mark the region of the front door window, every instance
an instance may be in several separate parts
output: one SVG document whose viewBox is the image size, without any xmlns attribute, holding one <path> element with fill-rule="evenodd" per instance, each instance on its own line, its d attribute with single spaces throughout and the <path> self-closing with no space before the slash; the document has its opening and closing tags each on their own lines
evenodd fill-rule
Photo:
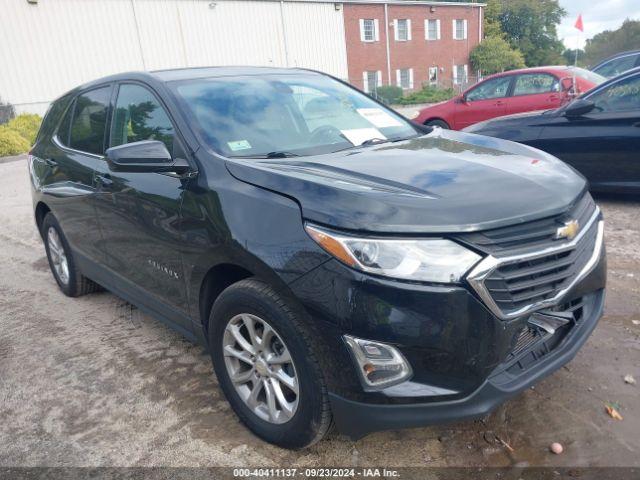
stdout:
<svg viewBox="0 0 640 480">
<path fill-rule="evenodd" d="M 467 93 L 465 98 L 469 101 L 474 101 L 492 99 L 506 97 L 508 93 L 509 86 L 511 81 L 511 77 L 508 76 L 504 77 L 500 77 L 488 80 L 482 83 Z"/>
<path fill-rule="evenodd" d="M 110 146 L 115 146 L 145 140 L 158 140 L 164 142 L 169 152 L 173 152 L 174 129 L 166 112 L 152 93 L 144 87 L 134 84 L 124 84 L 120 86 L 115 111 L 113 116 Z"/>
</svg>

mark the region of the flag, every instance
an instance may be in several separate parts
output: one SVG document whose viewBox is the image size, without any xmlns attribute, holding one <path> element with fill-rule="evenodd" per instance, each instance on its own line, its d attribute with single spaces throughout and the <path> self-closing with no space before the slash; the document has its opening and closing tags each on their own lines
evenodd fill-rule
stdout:
<svg viewBox="0 0 640 480">
<path fill-rule="evenodd" d="M 575 28 L 581 31 L 582 32 L 584 32 L 584 28 L 582 16 L 580 13 L 575 24 Z"/>
</svg>

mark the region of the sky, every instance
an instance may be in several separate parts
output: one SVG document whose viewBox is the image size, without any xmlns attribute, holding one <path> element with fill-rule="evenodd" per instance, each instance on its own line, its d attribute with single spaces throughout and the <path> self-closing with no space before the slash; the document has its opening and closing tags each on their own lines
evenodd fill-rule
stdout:
<svg viewBox="0 0 640 480">
<path fill-rule="evenodd" d="M 605 30 L 616 30 L 626 18 L 640 20 L 640 0 L 559 0 L 560 5 L 569 13 L 564 17 L 559 29 L 559 35 L 567 48 L 574 48 L 578 45 L 583 48 L 586 40 Z M 584 34 L 573 27 L 580 12 L 583 16 L 584 28 Z"/>
</svg>

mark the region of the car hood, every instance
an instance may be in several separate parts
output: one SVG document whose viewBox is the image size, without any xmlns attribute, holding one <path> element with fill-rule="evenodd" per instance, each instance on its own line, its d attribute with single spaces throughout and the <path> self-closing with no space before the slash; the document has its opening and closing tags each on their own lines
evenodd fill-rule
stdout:
<svg viewBox="0 0 640 480">
<path fill-rule="evenodd" d="M 567 209 L 586 188 L 585 180 L 559 160 L 541 151 L 508 141 L 436 128 L 431 134 L 409 140 L 330 154 L 298 158 L 265 160 L 227 159 L 227 168 L 236 179 L 294 198 L 300 205 L 305 220 L 345 230 L 387 233 L 434 233 L 484 230 L 532 220 L 559 213 Z"/>
</svg>

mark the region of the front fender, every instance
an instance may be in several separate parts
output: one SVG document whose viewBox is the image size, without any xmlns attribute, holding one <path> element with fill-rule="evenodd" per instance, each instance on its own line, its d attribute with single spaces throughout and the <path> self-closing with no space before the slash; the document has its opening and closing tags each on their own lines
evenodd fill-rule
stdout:
<svg viewBox="0 0 640 480">
<path fill-rule="evenodd" d="M 210 270 L 222 265 L 236 266 L 265 281 L 278 290 L 287 289 L 287 285 L 331 258 L 305 232 L 300 208 L 297 202 L 285 196 L 240 181 L 227 174 L 215 175 L 215 180 L 207 181 L 204 175 L 186 189 L 182 209 L 182 234 L 184 239 L 183 260 L 190 310 L 194 322 L 199 320 L 199 297 L 203 281 Z"/>
</svg>

